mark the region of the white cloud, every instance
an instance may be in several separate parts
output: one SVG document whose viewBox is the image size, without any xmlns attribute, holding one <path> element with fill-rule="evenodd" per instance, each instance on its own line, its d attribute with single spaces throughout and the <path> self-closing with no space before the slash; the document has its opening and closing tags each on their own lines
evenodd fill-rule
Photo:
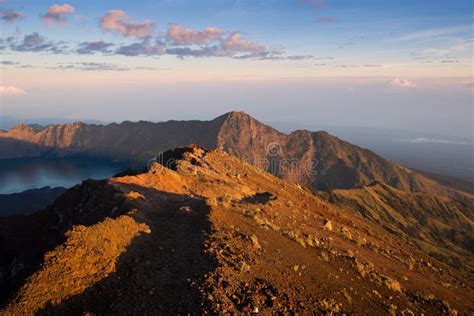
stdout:
<svg viewBox="0 0 474 316">
<path fill-rule="evenodd" d="M 415 83 L 409 80 L 404 80 L 397 77 L 389 81 L 389 84 L 394 87 L 406 88 L 411 89 L 409 88 L 414 88 L 416 87 Z"/>
<path fill-rule="evenodd" d="M 23 90 L 23 89 L 11 86 L 0 86 L 0 95 L 23 95 L 27 93 Z"/>
</svg>

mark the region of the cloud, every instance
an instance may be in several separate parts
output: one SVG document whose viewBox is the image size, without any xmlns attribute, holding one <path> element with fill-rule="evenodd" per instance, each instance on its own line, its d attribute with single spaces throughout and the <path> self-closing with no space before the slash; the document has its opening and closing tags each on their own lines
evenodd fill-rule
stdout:
<svg viewBox="0 0 474 316">
<path fill-rule="evenodd" d="M 166 48 L 166 54 L 175 55 L 179 58 L 190 57 L 204 57 L 217 56 L 219 55 L 221 51 L 216 47 L 206 47 L 198 49 L 194 49 L 187 47 L 174 47 L 170 48 Z"/>
<path fill-rule="evenodd" d="M 312 59 L 317 60 L 334 60 L 334 57 L 328 56 L 326 57 L 315 57 Z"/>
<path fill-rule="evenodd" d="M 166 34 L 155 37 L 149 34 L 154 32 L 153 23 L 149 21 L 138 22 L 134 21 L 123 11 L 111 10 L 101 19 L 100 25 L 104 30 L 117 32 L 125 37 L 132 36 L 139 37 L 135 42 L 118 44 L 101 40 L 79 42 L 76 47 L 72 47 L 70 43 L 61 41 L 51 41 L 36 32 L 25 35 L 23 39 L 12 37 L 5 39 L 0 39 L 0 50 L 9 48 L 13 51 L 28 52 L 38 52 L 60 54 L 74 53 L 81 55 L 91 55 L 95 54 L 133 56 L 149 56 L 172 55 L 179 58 L 192 57 L 225 57 L 239 59 L 300 61 L 305 60 L 318 59 L 311 55 L 288 55 L 281 49 L 269 50 L 265 45 L 252 41 L 243 38 L 239 32 L 227 33 L 218 28 L 212 27 L 205 28 L 201 31 L 186 28 L 178 24 L 169 24 Z M 57 14 L 71 11 L 66 9 L 56 10 L 50 9 Z M 323 59 L 332 59 L 332 57 L 324 57 Z M 64 67 L 73 67 L 70 65 L 64 65 Z"/>
<path fill-rule="evenodd" d="M 257 60 L 262 60 L 283 61 L 299 61 L 310 60 L 314 58 L 314 56 L 312 55 L 296 55 L 282 56 L 286 53 L 283 51 L 265 51 L 265 52 L 258 54 L 252 54 L 240 56 L 236 57 L 236 58 L 240 59 L 244 59 L 249 58 Z"/>
<path fill-rule="evenodd" d="M 413 144 L 428 144 L 432 143 L 437 144 L 442 144 L 463 145 L 474 145 L 472 142 L 461 140 L 440 139 L 419 137 L 420 138 L 408 139 L 396 139 L 403 142 L 407 142 Z"/>
<path fill-rule="evenodd" d="M 5 60 L 1 60 L 3 61 L 0 61 L 0 65 L 7 66 L 11 66 L 17 68 L 33 68 L 33 66 L 29 65 L 25 65 L 20 63 L 16 61 Z"/>
<path fill-rule="evenodd" d="M 140 56 L 138 55 L 153 56 L 161 55 L 165 52 L 166 45 L 159 40 L 152 41 L 150 37 L 145 37 L 143 41 L 121 46 L 114 52 L 117 54 L 127 56 Z"/>
<path fill-rule="evenodd" d="M 292 55 L 288 56 L 283 57 L 287 60 L 299 61 L 302 60 L 308 60 L 313 59 L 314 56 L 312 55 Z"/>
<path fill-rule="evenodd" d="M 429 30 L 420 31 L 412 33 L 389 39 L 389 41 L 407 41 L 412 40 L 429 39 L 452 34 L 467 32 L 472 32 L 472 24 L 466 24 L 464 25 L 459 25 L 447 27 L 431 29 Z"/>
<path fill-rule="evenodd" d="M 318 11 L 323 9 L 326 8 L 327 4 L 325 0 L 303 0 L 304 3 L 310 6 L 316 10 L 318 10 Z"/>
<path fill-rule="evenodd" d="M 66 3 L 62 4 L 57 4 L 50 6 L 46 14 L 41 15 L 43 22 L 46 26 L 50 26 L 56 23 L 57 24 L 61 26 L 63 26 L 67 25 L 67 15 L 74 13 L 75 9 L 72 5 Z"/>
<path fill-rule="evenodd" d="M 397 77 L 388 82 L 390 85 L 394 87 L 405 88 L 409 89 L 417 87 L 416 86 L 413 81 L 407 80 L 402 80 Z"/>
<path fill-rule="evenodd" d="M 108 63 L 83 62 L 79 62 L 80 63 L 57 64 L 59 65 L 52 67 L 48 67 L 48 69 L 61 70 L 69 70 L 74 69 L 86 71 L 127 71 L 131 69 L 129 68 L 124 66 L 120 66 Z"/>
<path fill-rule="evenodd" d="M 198 32 L 188 29 L 176 28 L 173 34 L 168 33 L 167 38 L 171 40 L 172 44 L 186 43 L 189 45 L 201 43 L 207 43 L 214 42 L 213 45 L 203 46 L 198 48 L 186 47 L 170 47 L 165 50 L 165 54 L 175 55 L 179 58 L 190 57 L 230 57 L 240 59 L 261 59 L 273 57 L 281 53 L 276 51 L 272 52 L 268 51 L 263 45 L 243 39 L 239 32 L 232 33 L 226 38 L 222 37 L 223 31 L 213 28 L 207 28 L 202 32 Z"/>
<path fill-rule="evenodd" d="M 119 33 L 125 37 L 133 36 L 138 37 L 143 37 L 151 35 L 153 32 L 154 23 L 150 20 L 146 20 L 141 22 L 132 20 L 127 13 L 121 10 L 110 10 L 101 18 L 100 23 L 101 28 L 107 31 L 114 31 Z"/>
<path fill-rule="evenodd" d="M 207 28 L 201 32 L 196 31 L 179 27 L 175 28 L 171 26 L 172 31 L 167 34 L 166 38 L 169 42 L 164 42 L 159 38 L 153 41 L 151 36 L 144 37 L 143 41 L 121 46 L 115 51 L 115 54 L 129 56 L 154 56 L 166 54 L 177 56 L 178 58 L 193 57 L 228 57 L 242 59 L 262 59 L 266 58 L 271 59 L 284 53 L 280 51 L 268 51 L 264 46 L 254 42 L 244 40 L 239 33 L 232 33 L 226 38 L 222 37 L 223 31 L 212 28 Z M 306 58 L 306 56 L 301 55 L 299 56 L 288 56 L 288 59 L 299 60 Z M 194 47 L 200 43 L 206 43 L 209 45 L 203 45 Z"/>
<path fill-rule="evenodd" d="M 24 17 L 23 13 L 16 11 L 9 11 L 7 12 L 3 12 L 1 16 L 1 19 L 7 22 L 13 22 Z"/>
<path fill-rule="evenodd" d="M 356 65 L 350 65 L 343 64 L 339 65 L 334 65 L 334 67 L 339 68 L 350 68 L 359 67 Z"/>
<path fill-rule="evenodd" d="M 354 44 L 354 42 L 350 41 L 346 41 L 348 42 L 341 42 L 338 47 L 340 49 L 345 49 L 353 46 Z"/>
<path fill-rule="evenodd" d="M 0 61 L 0 64 L 3 65 L 16 65 L 20 63 L 17 62 L 5 60 L 1 60 L 3 61 Z"/>
<path fill-rule="evenodd" d="M 25 95 L 26 93 L 23 89 L 11 86 L 0 86 L 0 95 Z"/>
<path fill-rule="evenodd" d="M 466 44 L 466 42 L 462 42 L 464 43 L 459 43 L 442 48 L 429 48 L 422 50 L 422 54 L 430 56 L 434 56 L 441 57 L 451 54 L 466 51 L 471 49 L 472 45 Z"/>
<path fill-rule="evenodd" d="M 114 64 L 108 63 L 84 62 L 79 62 L 77 63 L 73 63 L 59 64 L 56 66 L 51 67 L 47 67 L 47 69 L 60 70 L 71 70 L 94 71 L 98 72 L 105 71 L 128 71 L 136 69 L 137 70 L 157 70 L 156 68 L 150 67 L 136 67 L 122 66 Z"/>
<path fill-rule="evenodd" d="M 178 24 L 170 24 L 167 31 L 166 38 L 174 44 L 177 45 L 201 45 L 206 44 L 221 37 L 224 32 L 218 28 L 212 27 L 208 27 L 201 31 L 196 31 L 192 29 L 186 28 Z"/>
<path fill-rule="evenodd" d="M 329 16 L 320 16 L 316 17 L 316 22 L 319 23 L 327 23 L 334 22 L 334 18 Z"/>
<path fill-rule="evenodd" d="M 232 33 L 228 38 L 222 41 L 222 45 L 224 50 L 230 53 L 240 52 L 251 53 L 260 53 L 265 51 L 265 46 L 249 41 L 243 39 L 239 33 Z"/>
<path fill-rule="evenodd" d="M 115 45 L 113 43 L 109 43 L 102 40 L 99 40 L 95 41 L 83 42 L 79 43 L 79 47 L 76 52 L 79 54 L 87 54 L 104 53 L 108 53 L 112 52 L 108 49 L 113 46 Z"/>
<path fill-rule="evenodd" d="M 27 52 L 47 52 L 56 54 L 63 53 L 67 52 L 68 46 L 63 42 L 58 42 L 48 41 L 47 39 L 36 32 L 29 34 L 25 35 L 23 39 L 20 43 L 17 43 L 13 37 L 7 38 L 7 41 L 10 45 L 10 49 L 14 51 Z"/>
<path fill-rule="evenodd" d="M 460 61 L 456 60 L 441 60 L 440 63 L 457 63 Z"/>
</svg>

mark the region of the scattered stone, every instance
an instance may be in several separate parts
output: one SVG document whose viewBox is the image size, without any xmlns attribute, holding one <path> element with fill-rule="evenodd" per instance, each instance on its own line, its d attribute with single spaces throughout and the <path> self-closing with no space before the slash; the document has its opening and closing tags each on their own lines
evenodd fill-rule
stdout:
<svg viewBox="0 0 474 316">
<path fill-rule="evenodd" d="M 259 250 L 261 249 L 261 246 L 256 235 L 255 234 L 251 236 L 251 241 L 254 248 L 254 249 Z"/>
<path fill-rule="evenodd" d="M 401 292 L 402 291 L 401 286 L 399 282 L 386 276 L 383 276 L 383 284 L 388 288 L 392 290 L 397 292 Z"/>
<path fill-rule="evenodd" d="M 396 305 L 392 304 L 390 304 L 388 308 L 389 313 L 390 315 L 395 316 L 397 315 L 397 309 L 398 307 Z"/>
<path fill-rule="evenodd" d="M 332 231 L 333 229 L 332 222 L 328 219 L 324 219 L 324 228 L 329 231 Z"/>
<path fill-rule="evenodd" d="M 244 261 L 240 263 L 240 272 L 250 272 L 251 269 L 249 265 Z"/>
</svg>

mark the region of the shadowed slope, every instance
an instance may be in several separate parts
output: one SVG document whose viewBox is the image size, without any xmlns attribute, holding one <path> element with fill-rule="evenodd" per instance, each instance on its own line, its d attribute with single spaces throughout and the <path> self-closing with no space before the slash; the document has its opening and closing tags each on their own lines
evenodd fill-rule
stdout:
<svg viewBox="0 0 474 316">
<path fill-rule="evenodd" d="M 27 190 L 19 193 L 7 194 L 0 194 L 0 216 L 5 216 L 17 214 L 29 214 L 45 208 L 53 203 L 56 199 L 58 197 L 66 191 L 66 189 L 61 187 L 52 188 L 48 187 L 43 187 L 43 188 Z"/>
<path fill-rule="evenodd" d="M 123 207 L 123 198 L 117 194 L 116 190 L 104 181 L 95 181 L 89 180 L 80 185 L 68 190 L 56 200 L 52 206 L 42 211 L 28 216 L 22 215 L 7 217 L 0 217 L 0 304 L 4 303 L 14 291 L 45 262 L 45 253 L 52 250 L 67 239 L 66 233 L 73 227 L 77 225 L 92 226 L 107 217 L 113 218 L 123 214 L 127 211 Z"/>
</svg>

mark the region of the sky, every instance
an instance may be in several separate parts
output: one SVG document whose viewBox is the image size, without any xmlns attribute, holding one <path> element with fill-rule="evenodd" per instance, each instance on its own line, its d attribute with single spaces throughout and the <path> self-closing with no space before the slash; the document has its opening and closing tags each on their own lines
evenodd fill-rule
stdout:
<svg viewBox="0 0 474 316">
<path fill-rule="evenodd" d="M 133 120 L 210 119 L 231 110 L 242 110 L 264 121 L 287 122 L 298 124 L 381 127 L 434 132 L 473 138 L 473 2 L 469 0 L 432 0 L 428 1 L 396 0 L 157 0 L 46 1 L 16 0 L 0 0 L 1 50 L 0 115 L 28 118 L 65 118 L 113 121 Z"/>
</svg>

